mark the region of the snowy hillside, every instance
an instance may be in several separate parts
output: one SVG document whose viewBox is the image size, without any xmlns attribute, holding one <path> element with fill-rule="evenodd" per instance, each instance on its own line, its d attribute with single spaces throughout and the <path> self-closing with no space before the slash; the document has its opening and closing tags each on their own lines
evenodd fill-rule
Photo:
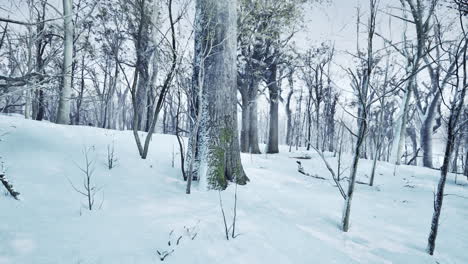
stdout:
<svg viewBox="0 0 468 264">
<path fill-rule="evenodd" d="M 243 164 L 250 181 L 247 185 L 238 187 L 237 219 L 236 228 L 239 236 L 228 241 L 224 238 L 224 226 L 217 192 L 194 189 L 191 195 L 185 195 L 185 183 L 181 177 L 176 137 L 158 134 L 153 139 L 148 160 L 140 159 L 131 133 L 77 126 L 65 126 L 26 120 L 19 117 L 0 116 L 0 155 L 10 181 L 21 194 L 19 201 L 7 197 L 2 186 L 0 200 L 0 264 L 36 264 L 161 263 L 158 253 L 170 252 L 163 263 L 361 263 L 468 263 L 468 233 L 467 180 L 461 177 L 457 180 L 464 185 L 455 185 L 453 174 L 447 182 L 446 195 L 435 256 L 429 256 L 425 251 L 432 213 L 433 194 L 439 175 L 439 171 L 405 165 L 398 168 L 394 177 L 394 166 L 386 163 L 379 164 L 375 187 L 357 184 L 351 215 L 351 230 L 344 234 L 339 227 L 343 201 L 326 168 L 315 152 L 310 152 L 312 159 L 302 161 L 305 171 L 327 178 L 322 180 L 298 174 L 295 157 L 304 153 L 288 153 L 286 148 L 278 155 L 242 155 Z M 90 159 L 95 161 L 93 181 L 98 189 L 95 198 L 95 211 L 86 210 L 86 198 L 72 188 L 82 189 L 83 175 L 78 166 L 84 167 L 83 148 L 89 148 Z M 231 224 L 234 201 L 234 185 L 221 193 L 227 222 Z M 367 183 L 371 162 L 362 159 L 357 179 Z M 110 171 L 107 167 L 107 147 L 112 145 L 114 141 L 117 166 Z M 334 167 L 337 161 L 330 156 L 329 161 Z M 351 157 L 345 157 L 346 168 Z"/>
</svg>

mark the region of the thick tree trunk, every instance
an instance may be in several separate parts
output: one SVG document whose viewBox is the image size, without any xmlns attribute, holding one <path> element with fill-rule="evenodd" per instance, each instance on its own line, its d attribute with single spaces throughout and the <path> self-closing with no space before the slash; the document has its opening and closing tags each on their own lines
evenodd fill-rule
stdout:
<svg viewBox="0 0 468 264">
<path fill-rule="evenodd" d="M 247 86 L 240 89 L 243 89 L 241 93 L 242 101 L 242 117 L 241 140 L 241 152 L 245 153 L 260 154 L 261 152 L 259 147 L 258 138 L 258 125 L 257 96 L 258 82 L 254 80 L 247 80 Z"/>
<path fill-rule="evenodd" d="M 70 113 L 70 101 L 72 81 L 72 74 L 73 52 L 73 33 L 72 10 L 72 0 L 63 0 L 64 29 L 64 50 L 63 73 L 63 86 L 61 90 L 56 123 L 61 124 L 70 124 L 70 119 L 69 115 Z"/>
<path fill-rule="evenodd" d="M 270 96 L 269 111 L 269 130 L 267 148 L 267 153 L 279 153 L 278 139 L 278 128 L 279 116 L 278 118 L 279 91 L 277 81 L 277 66 L 274 62 L 268 69 L 267 78 L 266 78 Z"/>
<path fill-rule="evenodd" d="M 423 152 L 423 167 L 433 168 L 433 159 L 432 161 L 433 153 L 432 149 L 433 141 L 432 143 L 433 135 L 433 125 L 435 117 L 437 107 L 440 103 L 440 92 L 438 91 L 431 103 L 428 107 L 427 112 L 424 117 L 424 119 L 420 131 L 420 142 L 421 148 Z"/>
<path fill-rule="evenodd" d="M 223 189 L 227 187 L 228 181 L 234 181 L 240 184 L 245 184 L 248 180 L 241 164 L 237 125 L 237 80 L 236 60 L 237 46 L 237 22 L 236 1 L 228 0 L 197 0 L 196 4 L 195 63 L 203 61 L 199 69 L 203 71 L 202 82 L 197 84 L 202 91 L 202 101 L 199 107 L 201 114 L 200 124 L 196 141 L 198 151 L 195 158 L 200 161 L 196 174 L 198 175 L 202 185 L 206 185 L 210 189 Z M 210 51 L 206 54 L 202 53 L 206 50 Z"/>
</svg>

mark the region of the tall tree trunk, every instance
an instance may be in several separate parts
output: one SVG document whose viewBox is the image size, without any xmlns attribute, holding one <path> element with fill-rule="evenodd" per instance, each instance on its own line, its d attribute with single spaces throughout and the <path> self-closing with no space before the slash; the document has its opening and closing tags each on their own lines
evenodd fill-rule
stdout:
<svg viewBox="0 0 468 264">
<path fill-rule="evenodd" d="M 438 185 L 434 203 L 434 211 L 431 224 L 431 228 L 430 233 L 428 239 L 427 252 L 431 255 L 433 255 L 435 248 L 435 241 L 437 236 L 439 224 L 439 220 L 442 208 L 443 201 L 444 195 L 444 190 L 447 176 L 449 169 L 450 161 L 454 147 L 454 143 L 456 138 L 456 134 L 455 129 L 464 99 L 465 95 L 466 87 L 464 87 L 462 93 L 459 100 L 462 102 L 456 107 L 454 102 L 452 105 L 452 108 L 448 124 L 448 132 L 443 164 L 441 168 L 441 176 Z"/>
<path fill-rule="evenodd" d="M 465 129 L 464 136 L 465 140 L 464 147 L 465 154 L 464 170 L 464 174 L 467 178 L 468 180 L 468 125 L 465 125 Z M 465 120 L 468 120 L 468 107 L 466 108 L 465 109 Z"/>
<path fill-rule="evenodd" d="M 434 99 L 430 106 L 428 106 L 427 112 L 424 118 L 420 131 L 420 141 L 421 141 L 420 145 L 422 149 L 423 153 L 423 167 L 433 168 L 433 158 L 432 160 L 433 153 L 432 149 L 433 143 L 432 141 L 433 137 L 433 125 L 435 117 L 437 103 L 441 104 L 440 103 L 438 98 Z M 437 97 L 440 97 L 440 92 L 437 92 Z"/>
<path fill-rule="evenodd" d="M 81 62 L 80 85 L 80 89 L 76 103 L 76 107 L 75 122 L 76 125 L 80 125 L 80 120 L 81 108 L 83 100 L 84 91 L 85 87 L 85 80 L 84 75 L 85 63 L 84 65 L 85 60 L 85 56 L 83 54 Z"/>
<path fill-rule="evenodd" d="M 30 119 L 31 117 L 31 106 L 32 102 L 31 97 L 31 89 L 29 86 L 26 91 L 23 93 L 25 97 L 24 114 L 25 119 Z"/>
<path fill-rule="evenodd" d="M 63 86 L 61 90 L 56 123 L 61 124 L 70 124 L 70 101 L 72 82 L 72 74 L 73 52 L 73 33 L 72 10 L 72 0 L 63 0 L 64 29 L 64 50 L 63 73 Z"/>
<path fill-rule="evenodd" d="M 257 96 L 258 82 L 255 82 L 251 88 L 250 90 L 249 119 L 249 152 L 253 154 L 261 154 L 260 147 L 259 147 L 258 124 L 258 117 L 257 100 Z"/>
<path fill-rule="evenodd" d="M 197 0 L 195 24 L 196 29 L 195 44 L 195 64 L 203 62 L 197 65 L 203 73 L 202 82 L 197 84 L 202 94 L 201 104 L 198 109 L 201 113 L 201 119 L 197 130 L 199 136 L 195 138 L 198 151 L 195 159 L 200 160 L 200 165 L 195 168 L 202 185 L 210 189 L 226 189 L 228 181 L 234 181 L 240 184 L 245 184 L 248 180 L 241 164 L 237 125 L 237 80 L 236 60 L 237 48 L 237 18 L 236 1 L 228 0 Z"/>
<path fill-rule="evenodd" d="M 294 85 L 292 73 L 288 77 L 289 87 L 290 85 L 290 90 L 288 94 L 285 106 L 285 110 L 287 118 L 286 138 L 286 144 L 289 146 L 293 145 L 292 144 L 292 124 L 293 120 L 292 119 L 291 100 L 294 93 L 294 90 L 293 83 Z"/>
<path fill-rule="evenodd" d="M 410 100 L 412 92 L 412 88 L 408 87 L 413 84 L 409 84 L 406 89 L 401 104 L 399 115 L 395 125 L 393 142 L 391 152 L 390 161 L 391 163 L 399 165 L 401 161 L 402 153 L 402 149 L 405 141 L 406 133 L 407 114 Z"/>
<path fill-rule="evenodd" d="M 411 159 L 414 157 L 413 161 L 409 163 L 411 163 L 416 166 L 417 166 L 417 162 L 418 148 L 417 142 L 416 129 L 413 127 L 409 127 L 411 128 L 407 128 L 407 132 L 411 141 L 412 145 L 412 155 L 410 156 L 408 156 L 410 154 L 408 153 L 407 152 L 407 158 L 409 157 Z"/>
<path fill-rule="evenodd" d="M 241 152 L 246 153 L 248 153 L 250 149 L 249 135 L 250 129 L 250 101 L 248 93 L 248 87 L 243 87 L 239 89 L 241 89 L 242 109 L 241 137 L 240 141 L 241 147 Z"/>
<path fill-rule="evenodd" d="M 149 75 L 149 59 L 147 54 L 148 42 L 147 36 L 143 33 L 137 49 L 137 53 L 138 61 L 137 65 L 138 75 L 138 83 L 136 93 L 137 121 L 137 129 L 140 131 L 148 131 L 148 125 L 149 120 L 147 119 L 148 115 L 148 90 L 150 78 Z M 143 31 L 144 32 L 148 30 L 145 24 Z"/>
<path fill-rule="evenodd" d="M 329 110 L 328 117 L 327 131 L 329 132 L 327 133 L 328 139 L 328 150 L 329 152 L 333 152 L 335 151 L 334 146 L 335 148 L 335 123 L 336 105 L 338 100 L 338 96 L 336 94 L 332 100 Z"/>
<path fill-rule="evenodd" d="M 278 139 L 278 125 L 279 119 L 278 115 L 279 115 L 278 111 L 279 99 L 279 90 L 277 80 L 277 67 L 276 63 L 270 64 L 267 74 L 267 78 L 266 78 L 270 96 L 269 111 L 269 130 L 267 148 L 267 153 L 279 153 Z"/>
<path fill-rule="evenodd" d="M 247 79 L 240 83 L 244 87 L 240 87 L 242 103 L 242 117 L 241 140 L 241 151 L 245 153 L 259 154 L 261 153 L 258 142 L 258 121 L 257 102 L 258 82 L 255 77 L 250 74 L 247 74 Z"/>
<path fill-rule="evenodd" d="M 355 148 L 355 152 L 353 158 L 349 180 L 349 184 L 344 206 L 342 224 L 342 229 L 345 233 L 349 230 L 351 207 L 354 191 L 354 187 L 356 180 L 358 165 L 360 154 L 361 148 L 364 142 L 367 130 L 367 117 L 365 109 L 360 117 L 362 122 L 359 122 L 359 127 L 358 136 Z"/>
<path fill-rule="evenodd" d="M 311 145 L 311 139 L 312 121 L 312 91 L 310 87 L 309 89 L 309 95 L 307 103 L 307 113 L 306 111 L 307 119 L 307 138 L 306 136 L 307 142 L 307 149 L 309 152 Z"/>
</svg>

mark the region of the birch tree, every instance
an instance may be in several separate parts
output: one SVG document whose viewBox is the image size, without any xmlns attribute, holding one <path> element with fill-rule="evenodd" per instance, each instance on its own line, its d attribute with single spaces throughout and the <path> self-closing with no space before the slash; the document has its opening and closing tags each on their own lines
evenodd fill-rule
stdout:
<svg viewBox="0 0 468 264">
<path fill-rule="evenodd" d="M 72 0 L 63 0 L 64 32 L 64 53 L 63 66 L 63 85 L 61 90 L 56 122 L 59 124 L 70 124 L 70 101 L 72 85 L 72 74 L 73 52 L 73 32 L 72 9 Z"/>
</svg>

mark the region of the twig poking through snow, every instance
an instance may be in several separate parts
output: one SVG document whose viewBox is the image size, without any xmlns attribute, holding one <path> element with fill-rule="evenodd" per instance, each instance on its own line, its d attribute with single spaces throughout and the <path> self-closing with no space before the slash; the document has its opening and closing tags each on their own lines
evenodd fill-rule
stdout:
<svg viewBox="0 0 468 264">
<path fill-rule="evenodd" d="M 198 226 L 199 222 L 198 220 L 197 224 L 192 227 L 188 227 L 184 226 L 184 232 L 180 235 L 176 236 L 177 238 L 178 239 L 173 239 L 174 231 L 175 230 L 171 230 L 167 244 L 169 248 L 166 250 L 162 250 L 157 249 L 156 252 L 158 254 L 160 261 L 164 261 L 167 257 L 174 253 L 176 248 L 180 244 L 184 237 L 188 237 L 190 240 L 194 240 L 198 234 Z"/>
</svg>

